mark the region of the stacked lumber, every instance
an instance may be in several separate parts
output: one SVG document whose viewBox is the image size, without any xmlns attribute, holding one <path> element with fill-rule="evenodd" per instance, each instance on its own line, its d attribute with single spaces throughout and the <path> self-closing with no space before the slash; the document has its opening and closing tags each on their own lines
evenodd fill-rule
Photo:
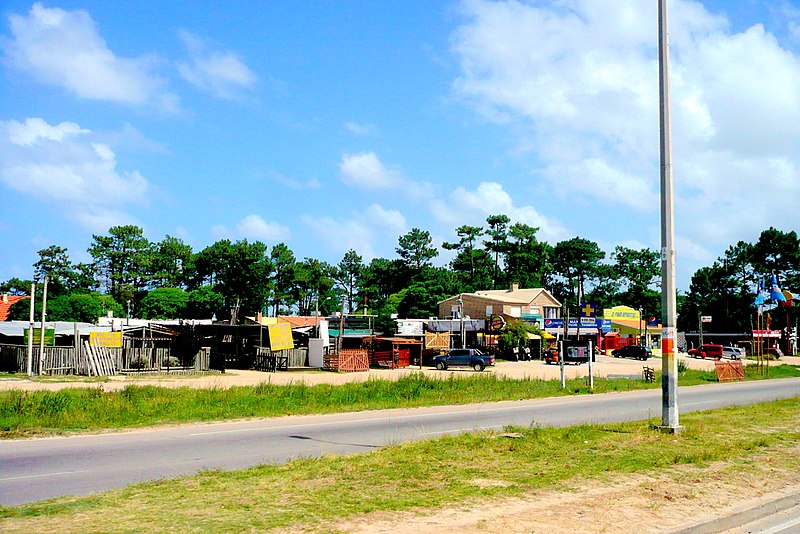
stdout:
<svg viewBox="0 0 800 534">
<path fill-rule="evenodd" d="M 88 372 L 89 376 L 105 376 L 117 374 L 115 358 L 109 349 L 105 347 L 92 346 L 88 341 L 84 343 L 84 350 L 88 364 Z"/>
</svg>

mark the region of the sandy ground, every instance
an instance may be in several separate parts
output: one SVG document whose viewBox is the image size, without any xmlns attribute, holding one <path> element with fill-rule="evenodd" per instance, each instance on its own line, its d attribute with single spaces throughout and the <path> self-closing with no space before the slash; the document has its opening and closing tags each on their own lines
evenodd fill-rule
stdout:
<svg viewBox="0 0 800 534">
<path fill-rule="evenodd" d="M 225 373 L 197 377 L 141 376 L 115 376 L 99 381 L 91 381 L 83 377 L 51 377 L 33 380 L 16 378 L 0 379 L 0 390 L 18 389 L 23 390 L 57 390 L 69 387 L 101 387 L 106 391 L 119 390 L 130 384 L 139 385 L 154 385 L 166 387 L 226 388 L 231 386 L 254 385 L 265 382 L 276 384 L 305 383 L 310 385 L 323 383 L 330 384 L 339 384 L 377 379 L 395 380 L 409 374 L 422 372 L 426 375 L 444 377 L 455 375 L 464 377 L 475 373 L 470 369 L 455 369 L 442 372 L 425 366 L 421 371 L 417 366 L 403 369 L 373 369 L 367 372 L 351 373 L 340 373 L 314 370 L 267 373 L 258 371 L 232 370 Z M 545 365 L 542 361 L 500 362 L 493 368 L 487 368 L 484 372 L 512 378 L 530 378 L 553 379 L 560 377 L 559 365 Z M 661 366 L 661 358 L 652 358 L 646 362 L 599 356 L 593 366 L 594 376 L 622 375 L 641 376 L 643 367 L 648 365 L 658 370 Z M 678 359 L 685 361 L 692 369 L 714 370 L 714 361 L 693 359 L 681 354 Z M 587 364 L 564 366 L 567 378 L 588 377 L 589 368 Z M 769 362 L 774 365 L 782 363 L 800 365 L 800 357 L 784 357 L 778 362 Z M 749 365 L 756 362 L 744 361 Z"/>
<path fill-rule="evenodd" d="M 703 469 L 684 466 L 648 476 L 636 475 L 586 483 L 559 491 L 544 491 L 530 494 L 523 498 L 499 500 L 483 505 L 436 510 L 422 508 L 416 512 L 368 514 L 336 525 L 326 525 L 323 529 L 345 532 L 409 534 L 480 533 L 492 532 L 515 533 L 572 533 L 673 532 L 734 514 L 800 491 L 800 470 L 770 466 L 769 458 L 758 458 L 754 470 L 733 470 L 724 463 L 714 464 Z M 800 449 L 785 450 L 786 455 L 797 458 Z M 492 484 L 490 480 L 478 480 L 475 484 Z"/>
</svg>

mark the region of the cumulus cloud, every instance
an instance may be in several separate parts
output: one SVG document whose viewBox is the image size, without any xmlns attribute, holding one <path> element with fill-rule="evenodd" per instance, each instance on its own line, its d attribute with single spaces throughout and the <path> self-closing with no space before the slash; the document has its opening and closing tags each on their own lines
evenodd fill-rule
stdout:
<svg viewBox="0 0 800 534">
<path fill-rule="evenodd" d="M 365 261 L 369 261 L 376 256 L 374 245 L 376 234 L 364 217 L 338 218 L 327 216 L 319 217 L 306 215 L 301 218 L 303 222 L 312 232 L 319 245 L 334 253 L 343 255 L 350 249 L 355 250 L 363 257 Z"/>
<path fill-rule="evenodd" d="M 399 210 L 389 210 L 384 208 L 378 204 L 371 204 L 366 211 L 367 218 L 376 226 L 387 231 L 391 235 L 396 234 L 398 236 L 407 232 L 408 228 L 406 218 Z"/>
<path fill-rule="evenodd" d="M 402 175 L 398 172 L 385 167 L 374 152 L 365 152 L 353 154 L 344 154 L 339 168 L 342 181 L 348 185 L 370 189 L 393 188 L 398 187 L 403 183 Z"/>
<path fill-rule="evenodd" d="M 253 89 L 257 82 L 257 77 L 246 65 L 239 56 L 231 52 L 216 50 L 213 44 L 187 31 L 180 31 L 180 38 L 185 46 L 189 55 L 188 62 L 178 62 L 178 69 L 181 76 L 187 81 L 198 88 L 219 98 L 230 99 L 240 96 L 242 92 Z"/>
<path fill-rule="evenodd" d="M 567 238 L 567 232 L 560 223 L 541 214 L 537 209 L 530 205 L 520 206 L 515 205 L 510 194 L 505 190 L 501 184 L 494 182 L 481 182 L 473 192 L 460 186 L 451 193 L 446 201 L 440 200 L 431 201 L 430 208 L 432 213 L 437 220 L 454 228 L 463 224 L 483 225 L 488 215 L 506 214 L 514 222 L 520 222 L 540 229 L 537 235 L 540 239 L 553 242 Z"/>
<path fill-rule="evenodd" d="M 356 250 L 367 262 L 381 254 L 388 254 L 393 252 L 393 246 L 396 242 L 397 237 L 408 231 L 406 217 L 398 210 L 387 209 L 377 203 L 373 203 L 366 208 L 365 212 L 354 213 L 349 216 L 336 218 L 328 216 L 322 217 L 302 216 L 303 222 L 312 232 L 321 247 L 327 248 L 331 252 L 342 255 L 350 249 Z"/>
<path fill-rule="evenodd" d="M 81 98 L 110 101 L 127 104 L 155 104 L 165 110 L 174 111 L 178 108 L 178 98 L 164 88 L 164 82 L 154 73 L 160 62 L 156 57 L 125 58 L 116 55 L 108 47 L 95 22 L 87 12 L 82 10 L 69 11 L 58 8 L 47 8 L 36 2 L 27 15 L 11 14 L 9 18 L 12 37 L 3 44 L 6 64 L 28 73 L 42 83 L 62 87 Z"/>
<path fill-rule="evenodd" d="M 635 0 L 576 0 L 543 2 L 464 0 L 461 5 L 464 22 L 452 36 L 452 49 L 460 61 L 461 73 L 454 83 L 454 91 L 487 120 L 508 125 L 511 132 L 521 132 L 519 146 L 531 152 L 544 189 L 574 201 L 580 199 L 593 204 L 601 215 L 622 205 L 644 215 L 658 213 L 659 169 L 656 9 L 652 4 Z M 699 246 L 720 250 L 741 239 L 753 239 L 770 224 L 793 225 L 800 185 L 800 58 L 759 24 L 734 33 L 725 17 L 711 14 L 698 1 L 678 0 L 671 3 L 670 20 L 673 139 L 677 229 L 685 243 L 695 243 L 690 256 L 701 257 Z M 770 198 L 768 212 L 754 203 L 759 195 Z"/>
<path fill-rule="evenodd" d="M 0 183 L 9 188 L 63 207 L 65 212 L 92 230 L 107 230 L 109 220 L 118 225 L 122 221 L 131 222 L 134 218 L 121 209 L 127 204 L 144 202 L 149 182 L 137 171 L 118 171 L 116 157 L 111 147 L 97 139 L 91 131 L 71 121 L 52 125 L 40 118 L 29 118 L 24 121 L 0 121 Z"/>
<path fill-rule="evenodd" d="M 224 225 L 217 225 L 212 228 L 212 235 L 219 239 L 247 239 L 253 241 L 260 241 L 268 243 L 275 243 L 288 240 L 291 236 L 290 230 L 286 227 L 275 222 L 268 222 L 259 215 L 254 214 L 243 217 L 232 230 Z"/>
</svg>

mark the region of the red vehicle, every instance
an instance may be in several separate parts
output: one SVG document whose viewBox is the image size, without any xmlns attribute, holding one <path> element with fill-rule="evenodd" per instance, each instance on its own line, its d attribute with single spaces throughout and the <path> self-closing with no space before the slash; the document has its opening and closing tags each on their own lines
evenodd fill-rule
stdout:
<svg viewBox="0 0 800 534">
<path fill-rule="evenodd" d="M 722 359 L 723 351 L 723 346 L 716 344 L 704 344 L 699 347 L 688 350 L 688 356 L 702 359 L 707 358 L 718 360 Z"/>
</svg>

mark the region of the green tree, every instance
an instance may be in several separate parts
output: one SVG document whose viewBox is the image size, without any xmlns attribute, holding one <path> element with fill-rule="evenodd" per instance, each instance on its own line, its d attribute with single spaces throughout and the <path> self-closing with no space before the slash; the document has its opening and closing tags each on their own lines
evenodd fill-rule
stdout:
<svg viewBox="0 0 800 534">
<path fill-rule="evenodd" d="M 6 281 L 7 282 L 0 283 L 0 293 L 24 296 L 30 295 L 30 289 L 33 282 L 29 280 L 24 280 L 14 277 Z"/>
<path fill-rule="evenodd" d="M 432 246 L 432 236 L 428 231 L 424 231 L 414 227 L 411 231 L 404 235 L 399 237 L 398 245 L 396 252 L 414 274 L 420 274 L 424 266 L 429 266 L 432 259 L 438 256 L 438 250 Z"/>
<path fill-rule="evenodd" d="M 48 278 L 48 294 L 53 296 L 65 293 L 69 291 L 73 276 L 72 264 L 69 258 L 67 249 L 52 244 L 50 247 L 38 251 L 39 259 L 34 265 L 34 279 L 37 283 L 41 283 L 47 275 Z"/>
<path fill-rule="evenodd" d="M 359 295 L 367 299 L 369 309 L 375 312 L 383 307 L 389 296 L 398 293 L 407 285 L 407 271 L 404 263 L 401 259 L 392 260 L 381 258 L 375 258 L 364 268 L 360 282 Z M 395 309 L 392 313 L 397 313 Z"/>
<path fill-rule="evenodd" d="M 75 293 L 56 296 L 52 298 L 48 297 L 47 308 L 47 319 L 53 321 L 70 321 L 94 323 L 101 317 L 105 317 L 110 310 L 116 318 L 124 316 L 124 308 L 109 295 L 93 292 L 89 293 Z M 15 320 L 25 320 L 29 319 L 30 301 L 26 300 L 14 304 L 11 309 L 11 317 Z M 37 296 L 35 304 L 37 317 L 41 315 L 42 299 Z"/>
<path fill-rule="evenodd" d="M 346 253 L 334 272 L 335 279 L 340 288 L 342 289 L 348 312 L 352 312 L 357 307 L 354 302 L 362 274 L 364 270 L 363 259 L 356 251 L 351 249 Z"/>
<path fill-rule="evenodd" d="M 186 318 L 195 319 L 211 319 L 217 314 L 221 315 L 224 310 L 224 297 L 210 286 L 202 286 L 192 290 L 188 294 L 188 301 L 185 314 Z"/>
<path fill-rule="evenodd" d="M 489 252 L 494 253 L 495 260 L 493 282 L 493 289 L 497 289 L 501 285 L 500 266 L 499 259 L 501 254 L 505 253 L 508 243 L 508 225 L 510 222 L 510 218 L 503 214 L 498 215 L 490 215 L 486 220 L 489 227 L 486 233 L 491 239 L 483 242 L 486 248 Z"/>
<path fill-rule="evenodd" d="M 203 250 L 195 257 L 196 275 L 194 283 L 196 288 L 202 285 L 211 285 L 214 291 L 222 295 L 226 309 L 224 315 L 231 309 L 231 319 L 238 310 L 238 317 L 252 315 L 265 310 L 271 292 L 271 276 L 273 268 L 266 244 L 257 241 L 252 243 L 243 240 L 233 243 L 228 240 L 221 240 Z M 198 280 L 203 283 L 197 284 Z"/>
<path fill-rule="evenodd" d="M 185 317 L 186 312 L 189 302 L 189 294 L 184 290 L 180 288 L 170 287 L 159 287 L 150 291 L 142 300 L 140 307 L 140 316 L 145 319 L 175 319 Z"/>
<path fill-rule="evenodd" d="M 315 259 L 306 258 L 296 266 L 293 293 L 294 300 L 297 304 L 299 315 L 310 315 L 316 304 L 318 298 L 320 303 L 328 296 L 334 297 L 339 301 L 339 295 L 332 293 L 335 282 L 334 278 L 335 268 L 329 264 Z"/>
<path fill-rule="evenodd" d="M 536 235 L 538 229 L 522 223 L 516 223 L 509 228 L 507 240 L 505 247 L 505 256 L 506 276 L 508 280 L 518 282 L 520 286 L 529 288 L 538 287 L 543 287 L 546 278 L 550 270 L 550 259 L 552 252 L 552 247 L 548 244 L 537 240 Z"/>
<path fill-rule="evenodd" d="M 294 279 L 297 266 L 297 262 L 291 249 L 283 243 L 279 243 L 273 247 L 270 257 L 273 264 L 274 272 L 272 280 L 272 289 L 270 299 L 270 303 L 273 308 L 273 316 L 279 315 L 281 302 L 288 308 L 293 304 L 292 298 L 292 292 L 294 284 Z"/>
<path fill-rule="evenodd" d="M 575 238 L 557 243 L 553 252 L 553 269 L 556 274 L 562 277 L 564 283 L 559 287 L 562 292 L 558 297 L 562 302 L 570 305 L 577 302 L 577 298 L 586 294 L 586 283 L 596 281 L 603 272 L 600 261 L 606 256 L 595 242 L 579 237 Z"/>
<path fill-rule="evenodd" d="M 152 265 L 153 246 L 148 239 L 144 237 L 142 228 L 130 225 L 113 227 L 109 229 L 109 235 L 105 236 L 93 235 L 89 252 L 93 259 L 95 271 L 99 274 L 105 286 L 116 302 L 125 302 L 132 300 L 135 308 L 138 299 L 149 284 Z"/>
<path fill-rule="evenodd" d="M 192 248 L 180 239 L 172 236 L 167 235 L 163 240 L 154 246 L 151 268 L 152 272 L 152 282 L 155 287 L 182 288 L 186 286 L 194 271 Z"/>
<path fill-rule="evenodd" d="M 621 297 L 626 305 L 643 310 L 649 315 L 660 316 L 661 308 L 661 292 L 656 290 L 660 285 L 661 270 L 660 265 L 660 257 L 658 252 L 646 248 L 639 250 L 621 246 L 617 246 L 612 254 L 612 258 L 615 262 L 614 269 L 617 278 L 625 289 Z"/>
</svg>

